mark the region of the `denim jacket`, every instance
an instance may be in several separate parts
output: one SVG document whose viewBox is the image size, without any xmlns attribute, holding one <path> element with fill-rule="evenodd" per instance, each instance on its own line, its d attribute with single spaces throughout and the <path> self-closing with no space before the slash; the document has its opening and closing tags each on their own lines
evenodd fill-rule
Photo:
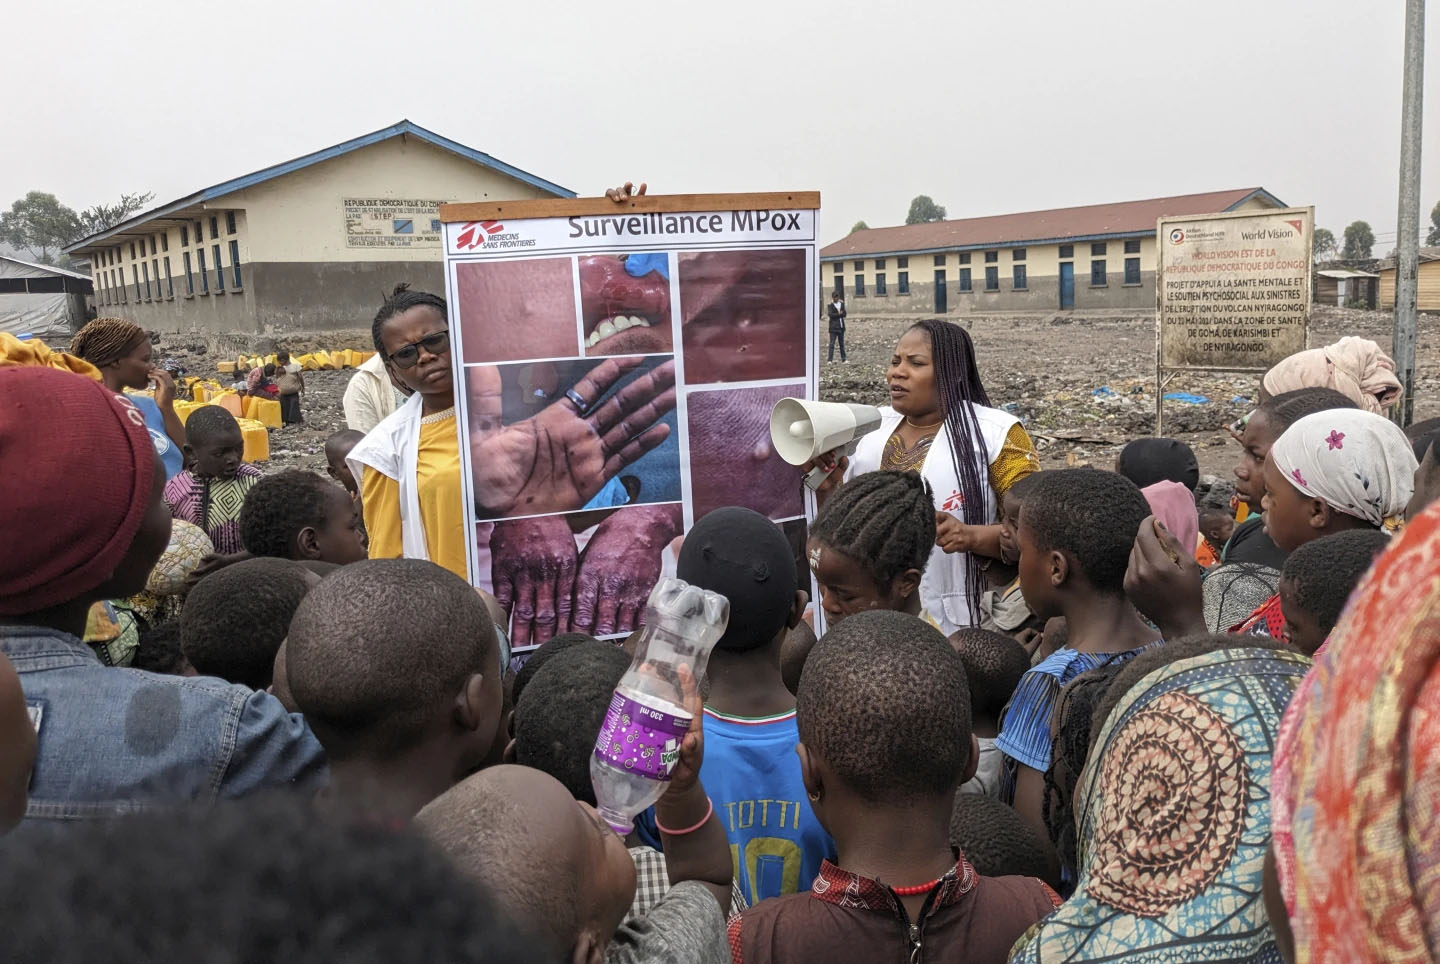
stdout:
<svg viewBox="0 0 1440 964">
<path fill-rule="evenodd" d="M 276 788 L 318 789 L 328 775 L 322 749 L 301 716 L 289 714 L 274 696 L 213 678 L 164 676 L 131 669 L 105 667 L 87 645 L 70 634 L 46 628 L 0 626 L 0 647 L 17 670 L 39 743 L 29 790 L 28 819 L 68 819 L 104 817 L 157 805 L 208 804 Z"/>
</svg>

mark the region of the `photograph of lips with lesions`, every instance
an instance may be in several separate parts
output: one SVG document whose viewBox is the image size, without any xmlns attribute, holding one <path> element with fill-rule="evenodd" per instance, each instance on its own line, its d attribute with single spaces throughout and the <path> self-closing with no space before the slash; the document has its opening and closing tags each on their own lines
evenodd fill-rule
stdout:
<svg viewBox="0 0 1440 964">
<path fill-rule="evenodd" d="M 589 357 L 673 352 L 673 342 L 670 285 L 670 255 L 662 252 L 588 256 L 579 258 L 578 269 L 583 329 L 583 353 Z"/>
<path fill-rule="evenodd" d="M 677 264 L 683 360 L 687 385 L 806 377 L 807 368 L 806 255 L 803 249 L 755 249 L 739 251 L 711 251 L 677 254 Z"/>
<path fill-rule="evenodd" d="M 681 496 L 674 356 L 629 356 L 617 358 L 470 366 L 466 370 L 466 403 L 473 488 L 477 519 L 486 520 L 677 501 Z"/>
</svg>

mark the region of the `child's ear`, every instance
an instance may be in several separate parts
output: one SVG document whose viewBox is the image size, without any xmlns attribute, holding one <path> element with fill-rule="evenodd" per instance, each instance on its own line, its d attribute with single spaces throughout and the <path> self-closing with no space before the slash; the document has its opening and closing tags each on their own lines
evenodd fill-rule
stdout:
<svg viewBox="0 0 1440 964">
<path fill-rule="evenodd" d="M 327 472 L 331 478 L 341 482 L 341 477 L 333 465 L 327 464 Z"/>
<path fill-rule="evenodd" d="M 195 453 L 192 445 L 188 442 L 182 445 L 182 451 L 184 456 L 187 461 L 195 458 Z"/>
<path fill-rule="evenodd" d="M 1332 520 L 1332 508 L 1322 499 L 1311 499 L 1310 503 L 1308 523 L 1311 528 L 1317 530 L 1323 530 L 1327 528 Z"/>
<path fill-rule="evenodd" d="M 967 766 L 963 775 L 961 783 L 966 783 L 973 779 L 978 769 L 978 761 L 979 751 L 978 742 L 972 731 L 970 738 L 970 749 Z"/>
<path fill-rule="evenodd" d="M 917 592 L 923 577 L 921 570 L 915 569 L 909 569 L 898 575 L 892 583 L 892 591 L 901 599 L 905 599 Z"/>
<path fill-rule="evenodd" d="M 465 730 L 474 731 L 485 725 L 487 718 L 491 718 L 490 707 L 484 697 L 484 674 L 476 673 L 469 677 L 456 697 L 454 713 L 457 724 Z"/>
<path fill-rule="evenodd" d="M 502 763 L 512 765 L 517 763 L 517 757 L 516 742 L 513 737 L 513 732 L 511 737 L 507 742 L 504 750 L 502 754 Z"/>
<path fill-rule="evenodd" d="M 504 723 L 505 735 L 513 741 L 515 734 L 515 712 L 512 708 L 506 715 Z"/>
<path fill-rule="evenodd" d="M 801 765 L 802 781 L 813 804 L 824 796 L 823 780 L 819 773 L 818 762 L 809 749 L 804 743 L 797 743 L 795 749 Z"/>
<path fill-rule="evenodd" d="M 296 537 L 296 545 L 301 559 L 310 560 L 318 560 L 321 554 L 318 544 L 317 534 L 314 527 L 307 526 L 301 529 Z"/>
<path fill-rule="evenodd" d="M 1058 550 L 1052 550 L 1048 555 L 1049 576 L 1052 587 L 1058 588 L 1066 582 L 1069 576 L 1070 563 L 1068 557 L 1062 552 Z"/>
<path fill-rule="evenodd" d="M 792 608 L 786 623 L 787 630 L 791 630 L 797 627 L 803 618 L 804 612 L 809 602 L 809 594 L 804 590 L 797 590 Z"/>
</svg>

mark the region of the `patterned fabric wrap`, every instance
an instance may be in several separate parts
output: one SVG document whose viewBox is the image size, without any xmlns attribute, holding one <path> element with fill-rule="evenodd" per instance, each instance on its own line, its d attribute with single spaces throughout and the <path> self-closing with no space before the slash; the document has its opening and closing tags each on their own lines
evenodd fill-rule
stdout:
<svg viewBox="0 0 1440 964">
<path fill-rule="evenodd" d="M 215 551 L 222 554 L 237 553 L 245 549 L 240 535 L 239 518 L 248 492 L 262 478 L 259 470 L 247 463 L 242 463 L 233 479 L 200 478 L 188 469 L 172 478 L 165 487 L 164 496 L 175 518 L 200 527 L 213 543 Z"/>
<path fill-rule="evenodd" d="M 1318 964 L 1420 963 L 1440 960 L 1440 504 L 1436 504 L 1412 521 L 1362 582 L 1286 719 L 1277 761 L 1293 845 L 1284 860 L 1277 840 L 1277 871 L 1292 906 L 1291 921 L 1298 959 Z"/>
<path fill-rule="evenodd" d="M 1273 445 L 1268 457 L 1299 492 L 1308 497 L 1320 499 L 1337 510 L 1380 527 L 1403 513 L 1413 494 L 1413 477 L 1418 466 L 1412 445 L 1398 426 L 1379 415 L 1353 409 L 1340 409 L 1321 412 L 1302 418 L 1290 426 Z"/>
<path fill-rule="evenodd" d="M 1076 788 L 1080 874 L 1075 895 L 1018 941 L 1010 961 L 1028 964 L 1124 960 L 1128 964 L 1190 964 L 1208 961 L 1279 963 L 1261 894 L 1263 859 L 1269 844 L 1271 755 L 1282 712 L 1310 664 L 1302 654 L 1238 647 L 1181 660 L 1144 677 L 1121 699 L 1104 724 Z"/>
</svg>

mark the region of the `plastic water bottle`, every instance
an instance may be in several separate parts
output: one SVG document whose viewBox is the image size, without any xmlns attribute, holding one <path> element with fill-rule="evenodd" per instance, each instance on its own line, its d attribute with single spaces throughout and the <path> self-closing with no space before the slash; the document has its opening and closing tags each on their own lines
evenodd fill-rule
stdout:
<svg viewBox="0 0 1440 964">
<path fill-rule="evenodd" d="M 726 630 L 730 605 L 725 597 L 672 578 L 662 579 L 649 596 L 644 625 L 635 647 L 632 664 L 617 687 L 597 739 L 591 762 L 591 776 L 600 814 L 617 833 L 628 834 L 633 828 L 633 817 L 653 804 L 664 791 L 693 717 L 687 710 L 677 669 L 688 665 L 697 684 L 713 647 Z"/>
</svg>

